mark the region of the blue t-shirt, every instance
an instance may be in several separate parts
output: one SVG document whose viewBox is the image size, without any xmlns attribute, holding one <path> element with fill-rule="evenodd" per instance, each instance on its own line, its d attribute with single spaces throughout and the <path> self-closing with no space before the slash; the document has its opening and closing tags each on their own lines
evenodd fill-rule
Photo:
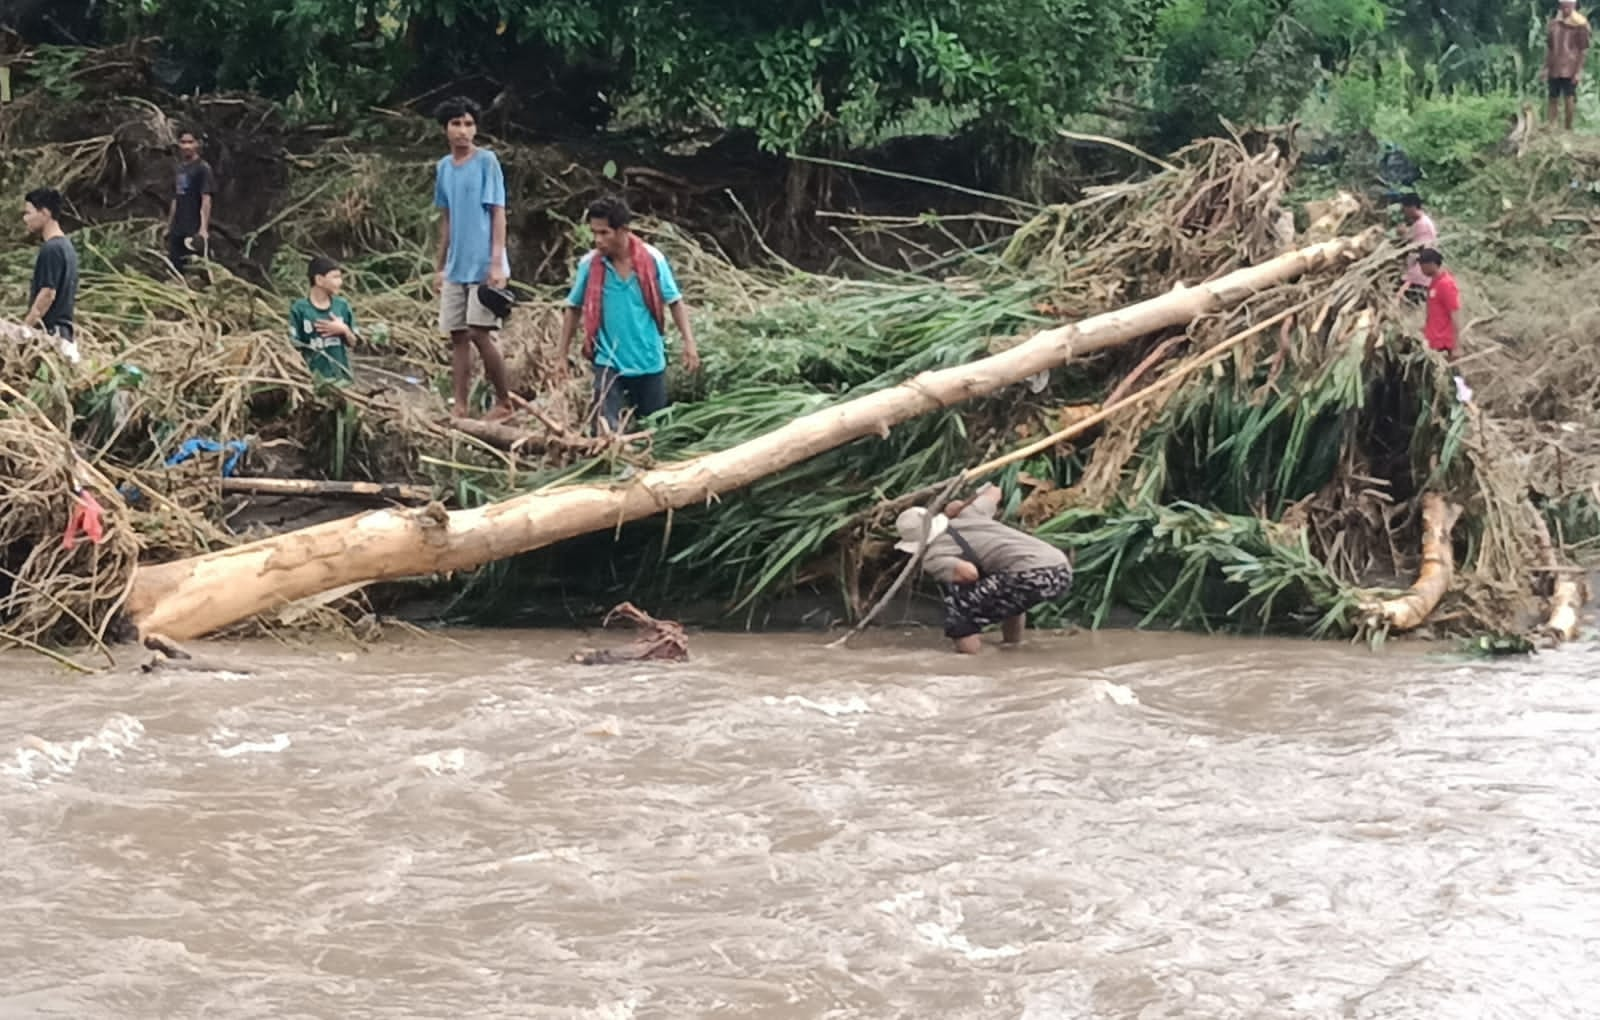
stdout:
<svg viewBox="0 0 1600 1020">
<path fill-rule="evenodd" d="M 645 303 L 637 272 L 625 280 L 618 275 L 609 258 L 601 258 L 604 272 L 602 320 L 595 346 L 595 364 L 612 369 L 622 376 L 633 377 L 654 374 L 666 370 L 665 339 Z M 681 300 L 681 293 L 665 256 L 653 246 L 645 245 L 654 260 L 664 306 Z M 599 253 L 592 251 L 580 260 L 575 281 L 566 300 L 569 305 L 581 309 L 591 270 Z"/>
<path fill-rule="evenodd" d="M 497 158 L 491 150 L 479 149 L 465 162 L 457 166 L 448 154 L 437 163 L 434 205 L 449 212 L 450 228 L 447 255 L 444 269 L 447 282 L 458 284 L 479 284 L 488 279 L 492 240 L 492 207 L 505 207 L 506 197 L 504 175 Z"/>
</svg>

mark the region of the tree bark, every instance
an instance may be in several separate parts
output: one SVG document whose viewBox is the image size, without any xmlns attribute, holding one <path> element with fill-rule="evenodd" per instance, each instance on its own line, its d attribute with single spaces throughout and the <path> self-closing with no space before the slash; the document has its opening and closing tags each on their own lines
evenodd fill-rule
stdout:
<svg viewBox="0 0 1600 1020">
<path fill-rule="evenodd" d="M 276 478 L 226 477 L 221 480 L 221 491 L 225 493 L 315 497 L 319 496 L 338 497 L 358 496 L 388 499 L 402 502 L 425 503 L 433 498 L 432 490 L 425 486 L 391 483 L 329 481 Z"/>
<path fill-rule="evenodd" d="M 1451 533 L 1462 511 L 1461 507 L 1450 503 L 1439 493 L 1425 493 L 1422 498 L 1422 562 L 1417 579 L 1405 594 L 1376 604 L 1374 622 L 1388 626 L 1389 631 L 1400 632 L 1415 629 L 1424 623 L 1441 601 L 1452 583 L 1454 567 Z"/>
<path fill-rule="evenodd" d="M 704 502 L 859 438 L 886 435 L 895 424 L 1015 385 L 1043 370 L 1236 305 L 1253 295 L 1308 273 L 1356 259 L 1377 246 L 1378 232 L 1312 246 L 1191 288 L 1181 288 L 1133 306 L 1041 332 L 1014 348 L 964 365 L 921 374 L 901 384 L 804 416 L 740 446 L 643 472 L 626 482 L 573 486 L 521 495 L 487 506 L 446 513 L 435 503 L 422 510 L 384 509 L 184 560 L 138 568 L 133 578 L 126 611 L 141 633 L 160 632 L 178 640 L 199 636 L 282 605 L 339 586 L 466 569 L 678 507 Z"/>
</svg>

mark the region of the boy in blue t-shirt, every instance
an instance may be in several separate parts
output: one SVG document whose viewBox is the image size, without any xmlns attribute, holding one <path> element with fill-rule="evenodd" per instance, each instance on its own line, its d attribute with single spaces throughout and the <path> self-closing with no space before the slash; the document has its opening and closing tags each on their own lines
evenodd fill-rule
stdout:
<svg viewBox="0 0 1600 1020">
<path fill-rule="evenodd" d="M 503 171 L 494 152 L 476 147 L 475 140 L 480 109 L 472 100 L 458 97 L 444 101 L 435 113 L 445 132 L 451 152 L 437 163 L 433 204 L 442 212 L 435 270 L 440 299 L 439 328 L 452 339 L 453 415 L 471 418 L 468 404 L 472 378 L 472 350 L 476 347 L 497 400 L 487 419 L 503 419 L 513 412 L 505 361 L 492 336 L 502 323 L 479 299 L 479 287 L 504 288 L 510 279 L 506 248 L 506 195 Z"/>
</svg>

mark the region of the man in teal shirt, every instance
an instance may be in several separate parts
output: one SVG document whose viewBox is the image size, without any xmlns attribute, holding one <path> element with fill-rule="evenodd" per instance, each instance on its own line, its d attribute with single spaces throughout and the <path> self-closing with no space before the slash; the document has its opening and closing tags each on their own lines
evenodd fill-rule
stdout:
<svg viewBox="0 0 1600 1020">
<path fill-rule="evenodd" d="M 348 382 L 353 379 L 346 345 L 357 337 L 355 319 L 350 304 L 338 294 L 342 288 L 342 268 L 331 259 L 317 256 L 308 265 L 309 296 L 296 300 L 290 309 L 290 340 L 302 354 L 310 370 L 321 379 L 337 382 Z"/>
<path fill-rule="evenodd" d="M 664 254 L 631 232 L 631 212 L 619 197 L 597 200 L 586 212 L 596 247 L 579 262 L 576 278 L 568 295 L 560 341 L 560 366 L 567 366 L 573 338 L 582 326 L 585 337 L 584 355 L 594 366 L 594 411 L 613 432 L 621 430 L 625 403 L 631 403 L 638 418 L 645 418 L 668 405 L 664 327 L 668 309 L 683 341 L 683 365 L 691 373 L 699 370 L 698 352 L 682 295 Z"/>
</svg>

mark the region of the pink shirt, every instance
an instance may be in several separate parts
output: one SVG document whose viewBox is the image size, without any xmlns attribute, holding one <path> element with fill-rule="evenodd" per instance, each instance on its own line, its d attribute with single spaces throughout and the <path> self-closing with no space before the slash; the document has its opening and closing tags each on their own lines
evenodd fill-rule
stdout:
<svg viewBox="0 0 1600 1020">
<path fill-rule="evenodd" d="M 1429 216 L 1424 213 L 1411 225 L 1410 244 L 1417 247 L 1437 247 L 1438 238 L 1436 226 Z M 1420 269 L 1416 254 L 1412 254 L 1408 260 L 1404 281 L 1407 286 L 1415 286 L 1426 288 L 1430 287 L 1430 280 Z"/>
</svg>

